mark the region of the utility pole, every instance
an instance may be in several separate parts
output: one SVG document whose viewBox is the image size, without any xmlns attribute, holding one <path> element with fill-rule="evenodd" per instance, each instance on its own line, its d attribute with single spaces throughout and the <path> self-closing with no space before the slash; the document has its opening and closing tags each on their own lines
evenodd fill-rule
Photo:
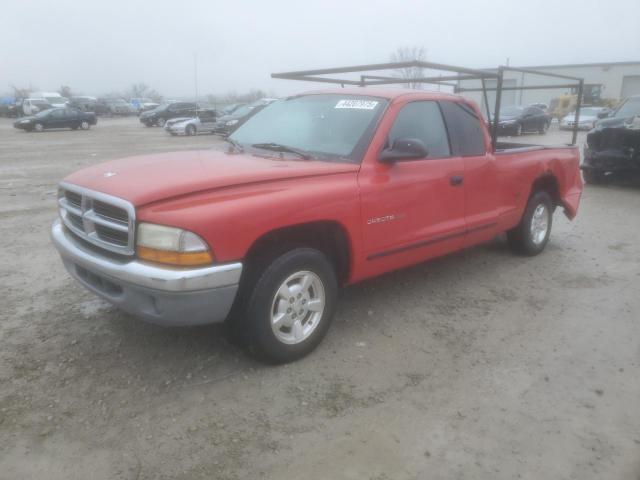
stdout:
<svg viewBox="0 0 640 480">
<path fill-rule="evenodd" d="M 195 110 L 196 116 L 197 118 L 198 112 L 198 80 L 197 59 L 197 52 L 194 51 L 193 55 L 194 65 L 194 72 L 195 94 L 195 105 L 196 103 Z"/>
</svg>

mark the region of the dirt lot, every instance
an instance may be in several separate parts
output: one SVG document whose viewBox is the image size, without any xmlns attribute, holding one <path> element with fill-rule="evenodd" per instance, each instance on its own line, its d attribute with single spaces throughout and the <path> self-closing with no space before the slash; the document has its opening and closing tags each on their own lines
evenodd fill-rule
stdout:
<svg viewBox="0 0 640 480">
<path fill-rule="evenodd" d="M 345 290 L 335 323 L 321 347 L 306 359 L 284 367 L 265 367 L 227 343 L 218 327 L 163 329 L 129 318 L 77 286 L 67 275 L 47 235 L 55 215 L 56 182 L 67 173 L 86 165 L 132 154 L 222 145 L 211 136 L 171 138 L 158 129 L 144 129 L 133 119 L 104 119 L 91 131 L 65 131 L 30 134 L 12 130 L 10 121 L 0 118 L 0 188 L 1 202 L 0 299 L 0 478 L 5 479 L 311 479 L 640 479 L 640 187 L 587 187 L 578 219 L 573 223 L 557 212 L 551 240 L 543 256 L 521 259 L 508 252 L 504 239 L 358 285 Z M 545 141 L 558 139 L 551 131 Z"/>
</svg>

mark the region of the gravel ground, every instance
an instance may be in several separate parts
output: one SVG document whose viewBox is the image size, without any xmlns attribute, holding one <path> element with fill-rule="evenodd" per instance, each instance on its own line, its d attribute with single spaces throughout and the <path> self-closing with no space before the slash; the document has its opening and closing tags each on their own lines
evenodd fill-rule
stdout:
<svg viewBox="0 0 640 480">
<path fill-rule="evenodd" d="M 544 254 L 532 259 L 512 256 L 501 237 L 491 243 L 357 285 L 345 290 L 332 330 L 316 352 L 293 365 L 265 367 L 226 342 L 218 327 L 164 329 L 129 318 L 77 286 L 67 275 L 47 235 L 54 216 L 56 182 L 70 171 L 105 160 L 140 153 L 223 146 L 212 136 L 172 138 L 157 129 L 142 128 L 135 119 L 104 119 L 91 131 L 63 131 L 29 134 L 13 130 L 9 120 L 0 119 L 0 193 L 1 197 L 0 302 L 0 479 L 246 479 L 250 478 L 394 480 L 411 479 L 640 479 L 640 220 L 640 188 L 627 186 L 586 187 L 578 219 L 571 223 L 558 211 L 551 240 Z M 544 140 L 555 141 L 559 134 L 550 131 Z"/>
</svg>

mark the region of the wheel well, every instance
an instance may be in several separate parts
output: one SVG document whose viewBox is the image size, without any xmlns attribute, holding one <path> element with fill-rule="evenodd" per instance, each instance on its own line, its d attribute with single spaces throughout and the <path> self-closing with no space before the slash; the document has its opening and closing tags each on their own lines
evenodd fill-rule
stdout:
<svg viewBox="0 0 640 480">
<path fill-rule="evenodd" d="M 554 206 L 560 206 L 561 204 L 560 196 L 559 192 L 558 183 L 555 177 L 552 174 L 548 173 L 538 178 L 534 181 L 531 191 L 531 195 L 539 191 L 543 191 L 547 192 L 550 196 L 552 200 Z"/>
<path fill-rule="evenodd" d="M 253 243 L 246 256 L 246 263 L 251 271 L 261 270 L 276 257 L 294 248 L 301 247 L 307 247 L 314 248 L 324 253 L 334 265 L 339 283 L 344 283 L 348 280 L 350 272 L 350 246 L 346 231 L 339 223 L 332 221 L 321 221 L 311 223 L 296 225 L 274 230 L 265 234 Z"/>
</svg>

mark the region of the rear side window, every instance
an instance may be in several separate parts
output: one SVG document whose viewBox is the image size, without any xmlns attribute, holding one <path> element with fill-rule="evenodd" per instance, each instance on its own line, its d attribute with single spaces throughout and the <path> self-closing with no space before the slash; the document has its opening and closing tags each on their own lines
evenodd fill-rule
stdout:
<svg viewBox="0 0 640 480">
<path fill-rule="evenodd" d="M 392 145 L 395 140 L 399 138 L 412 138 L 421 140 L 426 146 L 428 153 L 428 158 L 436 158 L 447 157 L 451 155 L 447 133 L 439 106 L 435 101 L 417 101 L 409 103 L 403 107 L 396 118 L 389 134 L 389 145 Z"/>
<path fill-rule="evenodd" d="M 451 147 L 454 155 L 459 156 L 480 156 L 485 155 L 486 151 L 483 130 L 481 125 L 481 121 L 473 109 L 464 103 L 446 101 L 442 101 L 440 104 L 447 123 L 448 128 L 451 141 Z"/>
</svg>

